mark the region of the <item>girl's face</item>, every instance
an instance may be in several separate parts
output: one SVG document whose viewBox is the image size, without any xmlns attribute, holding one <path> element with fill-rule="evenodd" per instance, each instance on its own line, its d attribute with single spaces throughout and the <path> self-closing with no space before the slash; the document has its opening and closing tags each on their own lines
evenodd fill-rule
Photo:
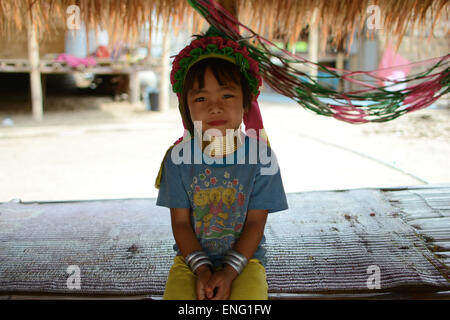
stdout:
<svg viewBox="0 0 450 320">
<path fill-rule="evenodd" d="M 198 121 L 202 121 L 202 133 L 209 129 L 217 129 L 221 131 L 223 136 L 226 134 L 226 129 L 238 129 L 242 121 L 244 113 L 243 102 L 243 95 L 241 86 L 233 82 L 227 82 L 222 85 L 219 84 L 211 70 L 207 68 L 204 75 L 204 87 L 200 89 L 198 81 L 194 82 L 193 88 L 188 91 L 187 97 L 187 101 L 192 122 Z"/>
</svg>

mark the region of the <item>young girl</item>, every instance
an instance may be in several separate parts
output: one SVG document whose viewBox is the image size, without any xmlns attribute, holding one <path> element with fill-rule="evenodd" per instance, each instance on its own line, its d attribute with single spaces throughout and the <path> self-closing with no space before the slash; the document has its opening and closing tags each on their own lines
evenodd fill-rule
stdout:
<svg viewBox="0 0 450 320">
<path fill-rule="evenodd" d="M 169 273 L 163 299 L 179 300 L 200 299 L 268 299 L 268 290 L 265 269 L 264 229 L 268 213 L 284 210 L 288 207 L 279 169 L 275 157 L 265 138 L 257 101 L 261 80 L 258 69 L 258 63 L 250 57 L 245 47 L 225 37 L 204 36 L 196 39 L 178 54 L 174 61 L 171 76 L 172 88 L 178 95 L 179 107 L 185 130 L 184 138 L 179 140 L 166 153 L 155 185 L 159 190 L 157 205 L 170 208 L 173 234 L 176 242 L 174 249 L 177 253 Z M 247 135 L 241 131 L 241 124 L 244 119 Z"/>
</svg>

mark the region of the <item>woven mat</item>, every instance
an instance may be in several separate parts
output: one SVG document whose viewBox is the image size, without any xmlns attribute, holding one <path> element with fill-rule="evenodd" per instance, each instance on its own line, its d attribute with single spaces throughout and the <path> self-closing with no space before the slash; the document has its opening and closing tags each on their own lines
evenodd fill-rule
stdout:
<svg viewBox="0 0 450 320">
<path fill-rule="evenodd" d="M 81 294 L 139 294 L 162 295 L 174 254 L 172 247 L 174 241 L 170 226 L 170 215 L 168 209 L 155 206 L 155 199 L 122 199 L 114 200 L 37 203 L 0 203 L 0 292 L 76 293 Z M 380 270 L 380 291 L 408 288 L 418 288 L 430 290 L 449 290 L 450 284 L 446 266 L 442 264 L 424 244 L 423 240 L 399 217 L 398 210 L 391 205 L 382 191 L 375 189 L 358 189 L 343 191 L 306 192 L 288 195 L 290 210 L 270 214 L 266 228 L 268 256 L 267 274 L 270 293 L 281 293 L 374 292 L 366 285 L 374 265 Z M 69 289 L 67 283 L 72 271 L 68 271 L 68 266 L 77 266 L 80 271 L 80 289 Z"/>
</svg>

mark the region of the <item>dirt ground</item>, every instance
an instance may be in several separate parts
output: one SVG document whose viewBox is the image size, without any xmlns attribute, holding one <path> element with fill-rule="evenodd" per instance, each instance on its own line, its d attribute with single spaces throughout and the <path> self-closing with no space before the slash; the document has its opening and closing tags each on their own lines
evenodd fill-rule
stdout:
<svg viewBox="0 0 450 320">
<path fill-rule="evenodd" d="M 29 104 L 11 101 L 6 107 L 4 99 L 0 111 L 0 168 L 0 201 L 8 201 L 17 197 L 24 201 L 43 201 L 121 198 L 145 198 L 158 196 L 154 184 L 164 152 L 182 133 L 181 120 L 174 103 L 169 111 L 162 112 L 146 111 L 142 104 L 132 105 L 126 102 L 115 102 L 109 97 L 47 97 L 43 122 L 37 123 L 32 119 Z M 450 183 L 450 108 L 426 109 L 407 114 L 390 122 L 355 125 L 318 115 L 303 109 L 294 103 L 275 103 L 262 100 L 260 104 L 265 125 L 272 147 L 277 155 L 286 192 L 403 186 L 431 183 Z"/>
</svg>

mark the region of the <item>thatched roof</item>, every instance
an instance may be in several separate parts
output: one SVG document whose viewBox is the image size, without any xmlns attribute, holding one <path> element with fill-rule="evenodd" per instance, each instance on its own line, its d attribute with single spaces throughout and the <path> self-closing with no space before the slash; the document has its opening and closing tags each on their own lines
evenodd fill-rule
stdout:
<svg viewBox="0 0 450 320">
<path fill-rule="evenodd" d="M 448 24 L 450 5 L 448 0 L 218 0 L 222 3 L 236 1 L 240 21 L 265 37 L 272 39 L 276 36 L 282 36 L 285 41 L 295 41 L 306 26 L 312 22 L 314 7 L 318 8 L 317 22 L 321 23 L 320 29 L 324 42 L 330 34 L 337 41 L 355 32 L 361 32 L 366 24 L 371 12 L 366 12 L 370 5 L 378 5 L 381 30 L 373 30 L 391 34 L 392 40 L 401 39 L 407 29 L 417 28 L 425 34 L 431 34 L 436 22 L 441 21 Z M 152 19 L 152 14 L 164 19 L 172 18 L 171 23 L 175 31 L 186 27 L 186 23 L 194 23 L 193 32 L 202 29 L 203 18 L 191 8 L 186 0 L 0 0 L 0 33 L 6 33 L 13 28 L 24 28 L 31 7 L 34 19 L 42 35 L 51 33 L 56 22 L 65 22 L 68 15 L 66 11 L 69 6 L 74 4 L 79 6 L 82 20 L 89 26 L 98 24 L 109 31 L 115 39 L 134 37 L 142 24 Z"/>
</svg>

